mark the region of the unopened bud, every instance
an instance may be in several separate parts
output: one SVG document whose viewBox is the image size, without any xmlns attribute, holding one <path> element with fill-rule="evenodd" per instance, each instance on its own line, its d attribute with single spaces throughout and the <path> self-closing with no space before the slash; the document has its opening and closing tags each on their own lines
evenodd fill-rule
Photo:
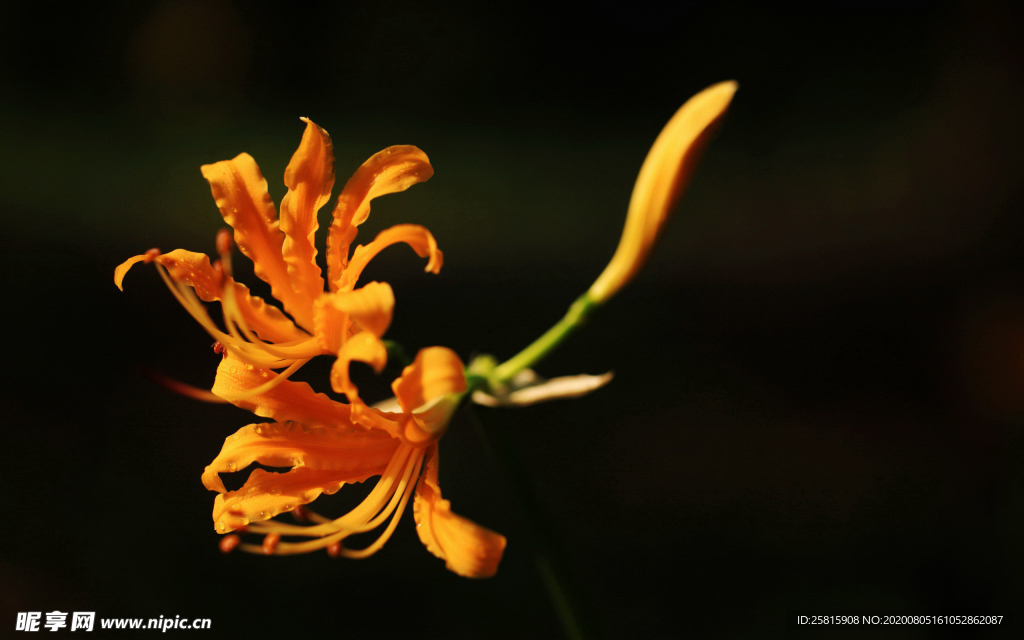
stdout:
<svg viewBox="0 0 1024 640">
<path fill-rule="evenodd" d="M 632 193 L 624 229 L 617 249 L 611 261 L 588 292 L 592 300 L 598 303 L 604 302 L 635 276 L 649 256 L 689 179 L 707 140 L 729 105 L 738 85 L 732 81 L 727 81 L 712 86 L 688 100 L 668 122 L 652 146 L 641 168 Z"/>
</svg>

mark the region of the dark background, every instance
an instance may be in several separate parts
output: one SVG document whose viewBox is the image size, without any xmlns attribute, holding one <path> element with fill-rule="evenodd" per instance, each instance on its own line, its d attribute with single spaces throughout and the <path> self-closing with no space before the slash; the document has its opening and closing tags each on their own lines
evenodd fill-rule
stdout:
<svg viewBox="0 0 1024 640">
<path fill-rule="evenodd" d="M 457 419 L 442 442 L 442 484 L 456 511 L 507 535 L 510 544 L 497 578 L 475 582 L 452 575 L 420 545 L 408 513 L 384 550 L 364 562 L 219 554 L 210 516 L 213 496 L 198 479 L 225 437 L 253 419 L 239 408 L 192 403 L 149 382 L 146 368 L 204 387 L 211 383 L 217 360 L 207 336 L 178 306 L 151 269 L 135 267 L 120 294 L 111 281 L 116 264 L 153 246 L 213 252 L 213 236 L 223 224 L 197 167 L 247 151 L 259 161 L 277 203 L 284 192 L 281 177 L 308 115 L 333 134 L 339 186 L 364 159 L 389 144 L 417 144 L 429 154 L 437 174 L 429 183 L 377 201 L 359 239 L 400 221 L 427 225 L 446 254 L 444 271 L 431 277 L 408 249 L 392 249 L 374 262 L 366 277 L 393 283 L 398 302 L 390 336 L 412 349 L 434 344 L 507 358 L 549 326 L 594 279 L 615 248 L 635 174 L 661 126 L 686 98 L 714 82 L 734 78 L 741 84 L 731 110 L 647 269 L 539 370 L 548 376 L 616 370 L 614 383 L 586 398 L 503 414 L 599 625 L 608 638 L 816 637 L 822 631 L 795 627 L 797 613 L 1006 615 L 1001 628 L 898 627 L 851 630 L 851 636 L 883 638 L 1007 637 L 1023 610 L 1024 230 L 1021 20 L 1011 3 L 850 2 L 787 4 L 595 2 L 585 9 L 463 3 L 326 3 L 285 10 L 256 2 L 125 2 L 57 10 L 43 3 L 5 3 L 0 10 L 0 166 L 5 375 L 0 398 L 3 420 L 2 627 L 12 629 L 16 611 L 96 611 L 99 617 L 210 617 L 213 637 L 558 638 L 560 627 L 532 567 L 529 535 L 504 475 L 488 460 L 469 422 Z M 303 371 L 324 390 L 327 362 Z M 266 294 L 242 259 L 238 278 Z"/>
</svg>

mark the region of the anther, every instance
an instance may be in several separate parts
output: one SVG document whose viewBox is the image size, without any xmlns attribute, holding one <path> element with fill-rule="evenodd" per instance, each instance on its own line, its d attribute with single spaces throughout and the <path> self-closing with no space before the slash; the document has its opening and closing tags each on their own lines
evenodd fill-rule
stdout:
<svg viewBox="0 0 1024 640">
<path fill-rule="evenodd" d="M 309 518 L 307 510 L 301 505 L 299 505 L 290 511 L 295 520 L 301 523 L 309 522 Z"/>
<path fill-rule="evenodd" d="M 215 341 L 212 346 L 213 350 L 215 354 L 222 354 L 225 350 L 223 344 L 219 341 Z"/>
<path fill-rule="evenodd" d="M 222 229 L 217 233 L 216 240 L 216 249 L 219 254 L 224 255 L 230 253 L 233 245 L 231 232 L 227 229 Z"/>
<path fill-rule="evenodd" d="M 224 274 L 223 265 L 221 260 L 217 259 L 212 262 L 211 266 L 213 270 L 219 279 L 223 282 Z"/>
<path fill-rule="evenodd" d="M 224 553 L 229 553 L 235 549 L 239 545 L 240 541 L 239 536 L 231 534 L 222 538 L 219 544 L 220 551 Z"/>
<path fill-rule="evenodd" d="M 272 533 L 265 537 L 262 545 L 263 553 L 267 555 L 273 555 L 280 540 L 280 534 Z"/>
<path fill-rule="evenodd" d="M 157 248 L 151 248 L 144 253 L 144 263 L 150 263 L 161 255 L 161 251 Z"/>
<path fill-rule="evenodd" d="M 328 554 L 331 558 L 336 558 L 340 555 L 341 545 L 340 541 L 335 541 L 327 546 L 326 550 Z"/>
</svg>

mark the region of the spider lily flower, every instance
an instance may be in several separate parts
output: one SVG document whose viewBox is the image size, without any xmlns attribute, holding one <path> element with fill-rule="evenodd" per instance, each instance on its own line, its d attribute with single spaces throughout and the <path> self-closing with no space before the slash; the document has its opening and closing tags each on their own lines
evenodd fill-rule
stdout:
<svg viewBox="0 0 1024 640">
<path fill-rule="evenodd" d="M 708 140 L 727 108 L 738 86 L 735 81 L 725 81 L 709 87 L 686 102 L 668 122 L 651 148 L 641 168 L 631 196 L 625 225 L 618 247 L 609 264 L 587 292 L 594 303 L 600 303 L 608 299 L 636 275 L 645 262 L 684 189 Z"/>
<path fill-rule="evenodd" d="M 202 474 L 205 487 L 218 492 L 213 515 L 217 532 L 241 531 L 266 536 L 261 544 L 242 544 L 233 534 L 224 539 L 225 546 L 255 553 L 288 555 L 326 549 L 330 555 L 361 559 L 375 553 L 389 539 L 410 498 L 414 496 L 414 515 L 420 540 L 455 573 L 468 577 L 489 577 L 495 574 L 506 544 L 505 538 L 452 512 L 449 501 L 443 499 L 438 482 L 438 443 L 466 388 L 463 364 L 456 354 L 443 347 L 424 348 L 393 384 L 397 413 L 362 405 L 369 429 L 350 419 L 355 403 L 346 405 L 314 393 L 307 384 L 285 381 L 271 391 L 249 401 L 248 407 L 258 415 L 275 419 L 274 423 L 249 425 L 226 439 L 222 451 Z M 381 478 L 360 505 L 340 518 L 330 519 L 304 509 L 299 513 L 312 524 L 289 524 L 269 519 L 309 503 L 324 493 L 333 494 L 344 484 L 361 482 L 375 475 Z M 263 385 L 272 372 L 242 366 L 229 355 L 222 362 L 213 391 L 218 394 L 226 386 L 243 389 Z M 279 474 L 256 468 L 241 489 L 227 492 L 218 474 L 240 470 L 255 462 L 269 466 L 292 468 Z M 379 528 L 389 522 L 376 541 L 361 549 L 346 548 L 345 538 Z M 309 538 L 300 542 L 281 542 L 281 536 Z"/>
<path fill-rule="evenodd" d="M 387 246 L 405 241 L 422 257 L 429 257 L 426 270 L 437 274 L 444 258 L 429 230 L 417 225 L 398 225 L 385 230 L 366 246 L 358 246 L 350 259 L 349 250 L 358 228 L 367 218 L 373 198 L 403 190 L 432 176 L 433 170 L 425 153 L 411 145 L 389 147 L 368 159 L 347 182 L 337 200 L 327 242 L 327 292 L 316 258 L 314 239 L 318 226 L 316 213 L 330 197 L 334 182 L 332 145 L 327 132 L 305 118 L 306 126 L 302 139 L 284 174 L 288 191 L 282 200 L 280 220 L 267 190 L 267 184 L 253 158 L 244 152 L 233 159 L 201 167 L 225 221 L 234 228 L 233 238 L 241 252 L 253 261 L 256 276 L 270 284 L 272 295 L 282 303 L 283 311 L 250 294 L 248 288 L 232 279 L 230 264 L 231 235 L 218 235 L 219 262 L 211 263 L 206 255 L 179 249 L 165 254 L 154 249 L 128 260 L 115 269 L 115 283 L 120 289 L 127 270 L 139 262 L 155 263 L 164 281 L 188 312 L 226 349 L 252 365 L 270 369 L 287 368 L 286 376 L 316 355 L 337 354 L 348 337 L 364 331 L 379 337 L 390 323 L 395 298 L 387 283 L 371 283 L 358 290 L 355 285 L 368 262 Z M 221 330 L 209 317 L 202 302 L 216 301 L 222 304 L 225 330 Z"/>
<path fill-rule="evenodd" d="M 425 271 L 438 273 L 444 257 L 426 228 L 409 224 L 391 227 L 349 255 L 351 245 L 375 197 L 401 191 L 433 175 L 427 156 L 414 146 L 391 146 L 368 159 L 347 182 L 337 200 L 327 242 L 327 291 L 316 257 L 317 211 L 329 200 L 334 181 L 332 144 L 327 132 L 305 118 L 306 130 L 285 172 L 286 192 L 279 219 L 260 170 L 248 153 L 201 168 L 240 251 L 254 262 L 256 276 L 267 282 L 284 311 L 253 295 L 231 275 L 232 234 L 223 230 L 217 237 L 218 261 L 180 249 L 164 254 L 155 249 L 129 259 L 115 269 L 115 284 L 121 289 L 126 272 L 137 262 L 152 263 L 185 309 L 218 341 L 215 347 L 223 355 L 211 393 L 193 389 L 189 396 L 225 400 L 275 422 L 249 425 L 228 438 L 221 452 L 203 474 L 203 483 L 217 494 L 213 519 L 217 532 L 241 531 L 265 535 L 262 545 L 244 544 L 233 533 L 222 540 L 222 548 L 286 555 L 326 548 L 331 554 L 359 558 L 374 554 L 389 538 L 412 495 L 420 540 L 455 573 L 473 578 L 494 575 L 505 546 L 505 538 L 452 513 L 437 484 L 437 444 L 466 389 L 463 362 L 451 351 L 441 347 L 424 348 L 393 384 L 398 412 L 367 407 L 349 377 L 349 363 L 361 360 L 381 372 L 388 356 L 381 338 L 391 322 L 395 295 L 385 282 L 355 287 L 367 263 L 387 246 L 403 241 L 428 260 Z M 319 496 L 374 476 L 381 477 L 363 503 L 334 521 L 301 508 Z M 312 357 L 324 354 L 337 356 L 331 372 L 332 389 L 347 396 L 347 405 L 288 378 Z M 253 463 L 291 468 L 282 474 L 255 469 L 240 490 L 227 492 L 218 474 L 240 470 Z M 345 538 L 377 528 L 391 520 L 375 543 L 358 551 L 344 547 Z M 314 522 L 306 527 L 269 520 L 282 512 L 295 510 Z M 224 330 L 209 317 L 202 302 L 221 302 Z M 304 542 L 281 541 L 281 535 L 311 538 Z"/>
</svg>

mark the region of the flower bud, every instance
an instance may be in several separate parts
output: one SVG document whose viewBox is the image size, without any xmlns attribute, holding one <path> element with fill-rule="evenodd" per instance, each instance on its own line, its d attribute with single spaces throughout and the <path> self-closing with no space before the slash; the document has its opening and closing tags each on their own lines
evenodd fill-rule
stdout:
<svg viewBox="0 0 1024 640">
<path fill-rule="evenodd" d="M 656 140 L 643 163 L 632 193 L 624 230 L 618 247 L 612 259 L 587 293 L 593 301 L 599 303 L 608 299 L 636 275 L 647 259 L 688 180 L 706 143 L 728 106 L 738 86 L 735 81 L 727 81 L 709 87 L 686 102 L 669 121 Z"/>
</svg>

